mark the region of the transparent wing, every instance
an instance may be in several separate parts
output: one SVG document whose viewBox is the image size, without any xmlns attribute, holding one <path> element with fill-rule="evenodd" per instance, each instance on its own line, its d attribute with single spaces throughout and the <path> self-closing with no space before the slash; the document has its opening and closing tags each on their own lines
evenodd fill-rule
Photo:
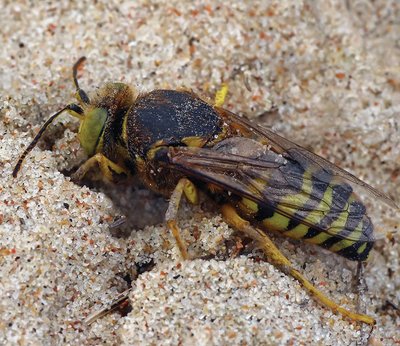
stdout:
<svg viewBox="0 0 400 346">
<path fill-rule="evenodd" d="M 274 152 L 280 154 L 284 157 L 289 158 L 299 163 L 304 169 L 308 168 L 314 170 L 324 170 L 339 178 L 339 181 L 347 182 L 351 185 L 356 186 L 364 190 L 370 195 L 382 201 L 394 209 L 399 209 L 398 205 L 389 197 L 361 180 L 355 176 L 316 154 L 311 152 L 306 149 L 275 133 L 269 129 L 253 123 L 246 119 L 219 107 L 218 111 L 225 119 L 230 124 L 239 125 L 251 133 L 257 140 L 269 145 Z"/>
</svg>

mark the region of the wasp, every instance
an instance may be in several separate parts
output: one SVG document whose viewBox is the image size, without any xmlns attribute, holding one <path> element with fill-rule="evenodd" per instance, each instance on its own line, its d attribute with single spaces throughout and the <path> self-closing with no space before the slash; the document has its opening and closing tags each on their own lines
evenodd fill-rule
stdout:
<svg viewBox="0 0 400 346">
<path fill-rule="evenodd" d="M 89 157 L 75 172 L 73 178 L 79 181 L 98 167 L 103 177 L 113 182 L 118 176 L 135 176 L 148 188 L 170 199 L 164 220 L 172 233 L 183 259 L 189 258 L 186 246 L 180 235 L 177 214 L 183 195 L 190 203 L 197 204 L 199 191 L 204 191 L 219 202 L 224 220 L 236 230 L 258 242 L 271 263 L 287 274 L 295 278 L 322 305 L 351 319 L 373 325 L 376 321 L 370 316 L 350 311 L 340 306 L 312 285 L 279 250 L 270 238 L 267 232 L 272 232 L 318 245 L 353 261 L 363 262 L 367 260 L 375 240 L 373 225 L 367 214 L 366 208 L 353 191 L 353 187 L 361 187 L 371 195 L 397 208 L 393 201 L 358 178 L 317 155 L 273 132 L 227 110 L 222 107 L 224 94 L 217 95 L 215 104 L 208 103 L 190 90 L 155 90 L 141 94 L 128 85 L 121 83 L 107 83 L 91 98 L 79 85 L 77 76 L 79 67 L 86 60 L 84 56 L 73 65 L 73 79 L 76 90 L 77 103 L 68 104 L 48 119 L 21 156 L 12 174 L 16 177 L 26 156 L 34 147 L 46 129 L 60 114 L 66 112 L 80 120 L 78 136 L 81 145 Z"/>
</svg>

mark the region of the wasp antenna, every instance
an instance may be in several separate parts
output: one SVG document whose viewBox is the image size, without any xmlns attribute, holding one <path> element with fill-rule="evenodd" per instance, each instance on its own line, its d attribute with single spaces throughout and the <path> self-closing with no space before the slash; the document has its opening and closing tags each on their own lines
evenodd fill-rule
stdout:
<svg viewBox="0 0 400 346">
<path fill-rule="evenodd" d="M 79 86 L 77 75 L 79 67 L 81 66 L 86 59 L 86 58 L 87 57 L 83 56 L 79 58 L 73 66 L 73 78 L 74 84 L 76 88 L 77 94 L 78 99 L 81 101 L 86 104 L 89 104 L 90 102 L 88 95 L 82 90 Z"/>
<path fill-rule="evenodd" d="M 59 115 L 65 111 L 70 110 L 74 113 L 78 113 L 76 114 L 79 115 L 83 114 L 83 110 L 78 105 L 74 104 L 70 104 L 65 107 L 50 117 L 43 125 L 37 134 L 29 145 L 20 157 L 16 165 L 15 166 L 12 174 L 14 178 L 16 178 L 18 173 L 25 158 L 29 153 L 36 145 L 38 141 L 41 137 L 46 129 Z"/>
<path fill-rule="evenodd" d="M 77 73 L 79 68 L 86 59 L 86 58 L 84 55 L 77 60 L 73 66 L 73 76 L 74 84 L 77 90 L 80 90 L 79 85 L 77 77 Z"/>
</svg>

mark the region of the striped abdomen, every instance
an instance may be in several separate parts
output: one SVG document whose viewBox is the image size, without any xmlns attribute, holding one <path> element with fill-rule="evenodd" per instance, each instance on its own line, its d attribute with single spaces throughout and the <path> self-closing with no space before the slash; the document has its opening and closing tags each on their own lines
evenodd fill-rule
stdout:
<svg viewBox="0 0 400 346">
<path fill-rule="evenodd" d="M 266 180 L 254 179 L 254 185 L 258 187 L 258 194 L 265 196 L 266 204 L 258 203 L 244 197 L 239 200 L 238 207 L 244 216 L 262 225 L 265 229 L 279 232 L 283 235 L 318 245 L 352 260 L 362 261 L 366 260 L 374 242 L 373 233 L 373 225 L 366 213 L 366 208 L 355 196 L 351 186 L 343 182 L 337 182 L 327 169 L 316 172 L 312 172 L 302 168 L 300 164 L 294 161 L 288 161 L 280 169 Z"/>
</svg>

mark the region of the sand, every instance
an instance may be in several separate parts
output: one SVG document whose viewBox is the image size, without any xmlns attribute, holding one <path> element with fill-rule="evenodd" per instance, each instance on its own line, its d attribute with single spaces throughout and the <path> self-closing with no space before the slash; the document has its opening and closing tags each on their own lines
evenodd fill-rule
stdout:
<svg viewBox="0 0 400 346">
<path fill-rule="evenodd" d="M 236 1 L 218 4 L 212 1 L 105 1 L 11 2 L 2 0 L 0 15 L 0 260 L 0 344 L 9 345 L 169 345 L 241 345 L 276 344 L 353 345 L 360 344 L 391 345 L 400 343 L 400 315 L 391 304 L 400 305 L 400 257 L 399 234 L 378 241 L 364 275 L 369 289 L 362 295 L 360 307 L 378 320 L 374 330 L 334 314 L 314 301 L 297 282 L 270 265 L 255 246 L 248 244 L 242 256 L 232 256 L 241 240 L 222 220 L 215 206 L 203 197 L 200 206 L 192 207 L 184 203 L 180 212 L 180 226 L 191 253 L 199 259 L 182 262 L 172 237 L 162 223 L 166 202 L 134 184 L 130 187 L 88 182 L 86 186 L 73 183 L 69 175 L 86 159 L 76 135 L 78 122 L 67 115 L 60 117 L 26 160 L 17 179 L 10 175 L 19 156 L 47 117 L 74 99 L 71 66 L 83 54 L 89 58 L 80 76 L 81 87 L 91 93 L 107 81 L 123 81 L 143 92 L 158 88 L 190 88 L 210 101 L 224 82 L 229 85 L 229 93 L 224 106 L 233 112 L 244 114 L 340 165 L 399 202 L 400 131 L 398 125 L 400 93 L 400 23 L 400 4 L 396 1 Z M 356 264 L 313 246 L 276 237 L 277 245 L 311 282 L 347 308 L 358 309 L 352 284 Z M 130 287 L 133 278 L 129 313 L 113 312 L 87 326 L 83 320 Z M 380 235 L 393 230 L 399 219 L 389 213 L 386 206 L 379 203 L 370 210 Z M 120 230 L 110 229 L 109 224 L 120 215 L 128 216 L 128 221 Z M 272 109 L 278 110 L 273 116 L 265 114 Z"/>
</svg>

